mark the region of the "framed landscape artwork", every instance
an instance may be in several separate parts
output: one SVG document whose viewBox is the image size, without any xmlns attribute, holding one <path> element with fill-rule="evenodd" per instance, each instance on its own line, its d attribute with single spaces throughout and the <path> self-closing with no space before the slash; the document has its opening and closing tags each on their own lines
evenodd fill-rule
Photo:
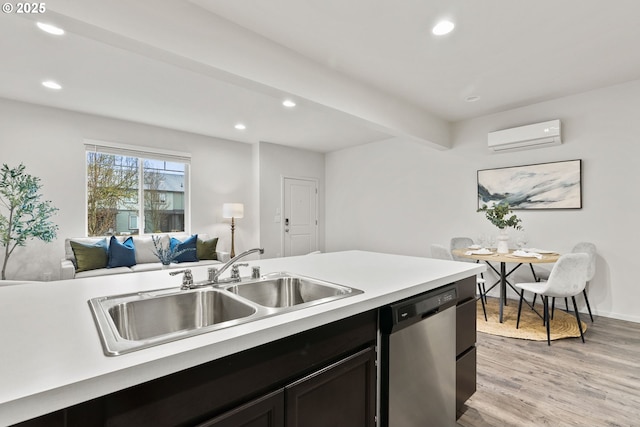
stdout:
<svg viewBox="0 0 640 427">
<path fill-rule="evenodd" d="M 503 201 L 507 201 L 512 209 L 582 209 L 581 160 L 574 160 L 492 169 L 478 170 L 477 175 L 478 201 L 478 209 L 485 205 L 490 207 Z"/>
</svg>

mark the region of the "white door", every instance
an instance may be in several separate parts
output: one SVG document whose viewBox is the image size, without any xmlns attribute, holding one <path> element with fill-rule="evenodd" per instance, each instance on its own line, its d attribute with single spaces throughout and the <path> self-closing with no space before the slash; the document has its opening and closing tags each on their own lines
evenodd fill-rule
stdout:
<svg viewBox="0 0 640 427">
<path fill-rule="evenodd" d="M 284 178 L 283 241 L 284 239 L 284 256 L 304 255 L 317 250 L 317 181 L 313 180 L 289 178 Z"/>
</svg>

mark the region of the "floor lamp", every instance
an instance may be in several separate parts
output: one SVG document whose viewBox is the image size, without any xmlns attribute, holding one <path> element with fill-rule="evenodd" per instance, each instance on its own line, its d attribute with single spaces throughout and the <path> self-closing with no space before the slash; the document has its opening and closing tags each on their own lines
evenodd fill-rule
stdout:
<svg viewBox="0 0 640 427">
<path fill-rule="evenodd" d="M 223 203 L 222 214 L 223 218 L 231 218 L 231 248 L 230 257 L 234 258 L 235 256 L 234 233 L 235 229 L 235 218 L 243 218 L 244 210 L 244 205 L 241 203 Z"/>
</svg>

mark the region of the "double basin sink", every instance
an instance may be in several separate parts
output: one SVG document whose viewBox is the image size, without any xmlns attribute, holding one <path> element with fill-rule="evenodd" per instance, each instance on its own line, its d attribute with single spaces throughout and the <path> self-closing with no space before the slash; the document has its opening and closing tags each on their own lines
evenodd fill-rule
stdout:
<svg viewBox="0 0 640 427">
<path fill-rule="evenodd" d="M 290 273 L 272 273 L 257 279 L 235 283 L 209 285 L 190 290 L 170 289 L 94 298 L 89 301 L 106 356 L 114 356 L 196 335 L 234 326 L 290 311 L 298 310 L 362 293 L 360 290 Z"/>
</svg>

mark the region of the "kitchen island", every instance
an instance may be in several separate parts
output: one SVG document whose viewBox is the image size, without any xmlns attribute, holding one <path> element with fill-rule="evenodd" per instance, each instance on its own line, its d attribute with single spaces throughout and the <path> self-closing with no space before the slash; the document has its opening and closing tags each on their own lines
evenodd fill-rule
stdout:
<svg viewBox="0 0 640 427">
<path fill-rule="evenodd" d="M 167 271 L 162 271 L 0 287 L 0 379 L 0 425 L 10 425 L 199 366 L 336 322 L 366 313 L 391 303 L 476 275 L 485 269 L 482 265 L 359 251 L 348 251 L 307 256 L 250 261 L 250 266 L 259 265 L 263 274 L 284 271 L 311 277 L 363 290 L 362 294 L 274 316 L 114 357 L 105 356 L 87 300 L 95 297 L 153 290 L 180 285 L 179 277 L 170 277 Z M 206 267 L 193 269 L 194 280 L 206 279 Z"/>
</svg>

